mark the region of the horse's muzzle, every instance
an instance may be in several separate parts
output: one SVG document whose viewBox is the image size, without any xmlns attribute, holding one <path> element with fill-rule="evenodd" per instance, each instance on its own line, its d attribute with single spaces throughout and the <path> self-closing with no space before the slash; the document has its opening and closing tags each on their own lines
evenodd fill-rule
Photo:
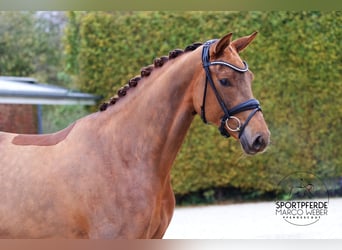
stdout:
<svg viewBox="0 0 342 250">
<path fill-rule="evenodd" d="M 269 144 L 270 140 L 270 134 L 268 133 L 257 133 L 254 137 L 250 139 L 249 140 L 245 133 L 240 138 L 240 142 L 242 146 L 242 147 L 246 154 L 253 155 L 257 153 L 265 151 L 265 150 Z"/>
</svg>

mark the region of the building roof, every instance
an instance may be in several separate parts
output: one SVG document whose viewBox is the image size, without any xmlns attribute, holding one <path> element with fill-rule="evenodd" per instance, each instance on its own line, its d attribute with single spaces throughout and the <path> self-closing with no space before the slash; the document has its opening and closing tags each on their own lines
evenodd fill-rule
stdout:
<svg viewBox="0 0 342 250">
<path fill-rule="evenodd" d="M 62 105 L 72 105 L 76 104 L 83 105 L 94 105 L 100 97 L 94 95 L 71 90 L 57 86 L 48 84 L 38 83 L 36 79 L 31 78 L 19 77 L 6 77 L 0 76 L 0 103 L 5 104 L 39 104 Z"/>
</svg>

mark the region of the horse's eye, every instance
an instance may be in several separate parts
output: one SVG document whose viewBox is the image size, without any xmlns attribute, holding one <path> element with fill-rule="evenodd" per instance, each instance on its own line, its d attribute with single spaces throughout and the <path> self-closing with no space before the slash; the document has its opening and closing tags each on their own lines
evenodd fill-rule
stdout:
<svg viewBox="0 0 342 250">
<path fill-rule="evenodd" d="M 224 78 L 219 80 L 222 85 L 225 86 L 230 86 L 231 84 L 227 78 Z"/>
</svg>

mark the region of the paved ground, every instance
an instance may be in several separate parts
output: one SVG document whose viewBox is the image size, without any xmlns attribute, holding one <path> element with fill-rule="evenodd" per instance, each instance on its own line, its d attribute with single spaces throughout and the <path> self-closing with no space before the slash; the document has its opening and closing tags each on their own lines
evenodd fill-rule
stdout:
<svg viewBox="0 0 342 250">
<path fill-rule="evenodd" d="M 267 202 L 208 206 L 176 208 L 172 221 L 164 237 L 166 239 L 342 239 L 342 198 L 329 200 L 328 213 L 326 216 L 322 216 L 316 223 L 306 226 L 299 226 L 293 225 L 287 222 L 280 216 L 275 215 L 275 202 Z"/>
</svg>

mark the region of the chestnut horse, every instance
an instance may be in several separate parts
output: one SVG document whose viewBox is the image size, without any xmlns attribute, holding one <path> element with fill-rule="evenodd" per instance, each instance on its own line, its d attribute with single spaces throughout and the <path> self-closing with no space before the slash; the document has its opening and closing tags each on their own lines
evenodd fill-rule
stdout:
<svg viewBox="0 0 342 250">
<path fill-rule="evenodd" d="M 170 52 L 169 56 L 156 59 L 153 65 L 143 68 L 139 76 L 131 79 L 128 84 L 118 91 L 118 96 L 111 98 L 109 102 L 102 104 L 99 111 L 78 120 L 64 130 L 49 135 L 26 135 L 0 132 L 0 238 L 162 238 L 169 224 L 174 210 L 175 202 L 170 180 L 170 170 L 195 114 L 200 114 L 205 122 L 217 125 L 225 137 L 231 136 L 239 140 L 246 154 L 254 154 L 264 151 L 269 142 L 270 134 L 257 100 L 253 98 L 251 87 L 253 76 L 246 63 L 238 55 L 255 37 L 256 33 L 231 41 L 232 34 L 230 33 L 220 39 L 210 41 L 203 44 L 196 43 L 188 46 L 185 50 L 175 50 Z"/>
</svg>

